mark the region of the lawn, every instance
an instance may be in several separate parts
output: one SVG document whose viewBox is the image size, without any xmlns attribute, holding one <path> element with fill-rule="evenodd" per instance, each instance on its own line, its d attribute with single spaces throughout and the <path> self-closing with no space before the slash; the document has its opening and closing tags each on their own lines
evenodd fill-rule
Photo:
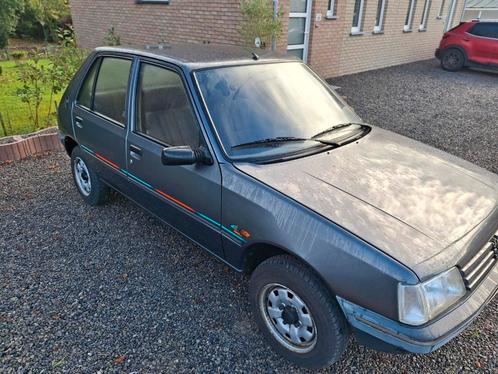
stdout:
<svg viewBox="0 0 498 374">
<path fill-rule="evenodd" d="M 22 102 L 16 93 L 16 89 L 22 85 L 17 76 L 17 67 L 15 61 L 0 61 L 0 65 L 2 72 L 0 76 L 0 114 L 2 115 L 5 125 L 5 130 L 0 124 L 0 137 L 8 135 L 23 134 L 35 131 L 39 129 L 35 127 L 34 122 L 31 117 L 29 109 L 27 104 Z M 50 91 L 47 85 L 44 91 L 43 100 L 40 109 L 40 127 L 47 127 L 55 124 L 55 109 L 54 102 L 59 103 L 62 93 L 54 95 L 51 108 L 51 113 L 49 113 Z M 40 63 L 46 66 L 50 62 L 47 60 L 40 60 Z"/>
</svg>

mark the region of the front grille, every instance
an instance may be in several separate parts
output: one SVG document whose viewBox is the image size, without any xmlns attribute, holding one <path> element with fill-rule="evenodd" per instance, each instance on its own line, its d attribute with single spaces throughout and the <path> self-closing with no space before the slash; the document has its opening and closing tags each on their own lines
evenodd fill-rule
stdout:
<svg viewBox="0 0 498 374">
<path fill-rule="evenodd" d="M 472 259 L 463 266 L 459 267 L 467 289 L 472 290 L 482 281 L 497 262 L 498 260 L 498 232 L 490 240 Z"/>
</svg>

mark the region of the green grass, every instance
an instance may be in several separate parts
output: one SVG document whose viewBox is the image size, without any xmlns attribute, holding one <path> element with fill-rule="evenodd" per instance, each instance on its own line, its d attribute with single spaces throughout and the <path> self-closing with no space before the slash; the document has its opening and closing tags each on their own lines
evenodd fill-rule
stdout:
<svg viewBox="0 0 498 374">
<path fill-rule="evenodd" d="M 22 102 L 20 98 L 16 95 L 16 89 L 23 85 L 17 78 L 17 69 L 15 61 L 0 61 L 0 66 L 2 70 L 0 77 L 0 112 L 6 125 L 7 131 L 7 135 L 0 125 L 0 137 L 8 135 L 26 134 L 43 128 L 55 125 L 55 108 L 54 101 L 59 103 L 62 93 L 53 96 L 51 114 L 48 113 L 49 109 L 50 91 L 48 87 L 44 90 L 43 100 L 40 107 L 40 127 L 36 128 L 30 114 L 27 104 Z M 43 64 L 48 64 L 48 60 L 39 60 Z"/>
</svg>

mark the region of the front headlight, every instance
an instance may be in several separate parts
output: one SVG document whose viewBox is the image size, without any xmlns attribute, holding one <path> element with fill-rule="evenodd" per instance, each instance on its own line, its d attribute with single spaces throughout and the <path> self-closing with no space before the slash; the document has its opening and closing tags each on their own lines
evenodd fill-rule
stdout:
<svg viewBox="0 0 498 374">
<path fill-rule="evenodd" d="M 411 325 L 421 325 L 432 319 L 445 310 L 465 295 L 466 291 L 460 272 L 457 268 L 453 268 L 436 276 L 425 282 L 413 285 L 398 284 L 398 298 L 399 318 L 401 322 Z"/>
</svg>

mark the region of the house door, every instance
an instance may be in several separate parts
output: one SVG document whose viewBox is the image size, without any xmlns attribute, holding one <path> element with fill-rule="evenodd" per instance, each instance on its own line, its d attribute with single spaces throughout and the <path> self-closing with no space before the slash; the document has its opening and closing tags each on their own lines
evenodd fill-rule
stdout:
<svg viewBox="0 0 498 374">
<path fill-rule="evenodd" d="M 288 40 L 287 53 L 297 56 L 306 62 L 307 60 L 311 19 L 312 5 L 312 0 L 290 0 L 290 8 L 288 28 Z"/>
</svg>

